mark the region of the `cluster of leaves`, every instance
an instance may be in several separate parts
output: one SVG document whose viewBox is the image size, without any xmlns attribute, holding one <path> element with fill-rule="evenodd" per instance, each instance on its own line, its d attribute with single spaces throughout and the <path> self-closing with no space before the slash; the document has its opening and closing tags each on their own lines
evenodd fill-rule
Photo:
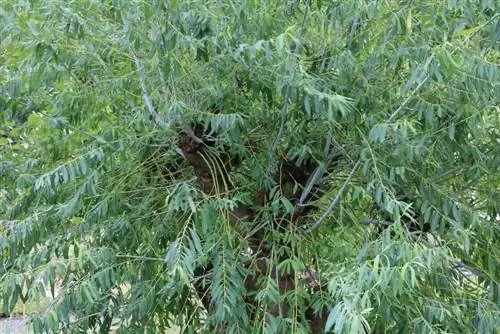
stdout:
<svg viewBox="0 0 500 334">
<path fill-rule="evenodd" d="M 191 0 L 181 1 L 22 1 L 2 1 L 0 22 L 0 286 L 2 313 L 9 314 L 16 304 L 44 294 L 48 285 L 55 299 L 47 310 L 31 319 L 35 332 L 88 332 L 160 332 L 177 325 L 185 332 L 276 333 L 298 332 L 493 333 L 499 324 L 499 191 L 499 16 L 492 1 L 386 1 L 358 0 L 336 1 Z"/>
</svg>

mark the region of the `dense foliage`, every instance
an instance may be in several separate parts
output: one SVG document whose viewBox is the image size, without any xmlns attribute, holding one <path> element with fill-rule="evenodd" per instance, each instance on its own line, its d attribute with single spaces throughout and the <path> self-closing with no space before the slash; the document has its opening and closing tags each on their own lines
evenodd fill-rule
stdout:
<svg viewBox="0 0 500 334">
<path fill-rule="evenodd" d="M 45 293 L 44 286 L 60 290 L 49 309 L 31 320 L 35 332 L 107 333 L 112 326 L 121 333 L 160 333 L 176 325 L 187 333 L 301 333 L 330 331 L 337 333 L 492 333 L 500 327 L 498 283 L 500 186 L 499 162 L 499 15 L 493 1 L 300 0 L 38 1 L 2 0 L 0 8 L 0 285 L 2 313 L 9 314 L 15 305 Z"/>
</svg>

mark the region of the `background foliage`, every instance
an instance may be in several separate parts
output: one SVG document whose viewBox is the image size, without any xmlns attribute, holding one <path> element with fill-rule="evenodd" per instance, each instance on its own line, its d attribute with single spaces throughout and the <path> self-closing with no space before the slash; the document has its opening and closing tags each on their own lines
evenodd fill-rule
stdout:
<svg viewBox="0 0 500 334">
<path fill-rule="evenodd" d="M 112 324 L 121 332 L 160 332 L 177 324 L 184 332 L 297 333 L 313 332 L 492 333 L 499 327 L 499 169 L 499 16 L 494 1 L 263 1 L 257 0 L 207 1 L 2 1 L 0 8 L 0 243 L 2 312 L 9 314 L 16 304 L 45 293 L 44 285 L 62 289 L 46 312 L 31 320 L 35 332 L 108 332 Z"/>
</svg>

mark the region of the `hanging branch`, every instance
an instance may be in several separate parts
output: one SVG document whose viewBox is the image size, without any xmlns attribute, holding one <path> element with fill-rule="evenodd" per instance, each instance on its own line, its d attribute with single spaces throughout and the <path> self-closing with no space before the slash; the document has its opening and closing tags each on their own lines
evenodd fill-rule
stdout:
<svg viewBox="0 0 500 334">
<path fill-rule="evenodd" d="M 355 164 L 346 180 L 334 199 L 322 216 L 317 222 L 308 229 L 307 228 L 306 233 L 310 233 L 317 229 L 321 224 L 330 214 L 339 201 L 342 195 L 345 191 L 353 176 L 355 172 L 359 166 L 361 162 L 360 158 Z"/>
<path fill-rule="evenodd" d="M 363 225 L 369 225 L 371 224 L 376 225 L 391 226 L 394 224 L 391 222 L 383 220 L 371 219 L 366 218 L 359 222 Z"/>
<path fill-rule="evenodd" d="M 354 173 L 361 163 L 361 159 L 358 159 L 345 182 L 328 208 L 324 213 L 319 220 L 314 223 L 310 228 L 306 230 L 306 234 L 312 232 L 318 228 L 321 223 L 325 220 L 339 201 Z M 399 106 L 392 114 L 387 121 L 388 123 L 392 122 L 411 99 L 420 90 L 430 77 L 428 74 L 415 88 L 412 92 Z"/>
<path fill-rule="evenodd" d="M 322 177 L 324 173 L 325 169 L 325 167 L 320 164 L 316 168 L 312 174 L 309 178 L 303 191 L 300 197 L 298 202 L 298 206 L 304 206 L 304 203 L 312 189 L 318 182 Z"/>
<path fill-rule="evenodd" d="M 157 125 L 161 128 L 166 128 L 170 127 L 170 122 L 163 121 L 159 115 L 155 110 L 153 105 L 152 100 L 148 93 L 144 75 L 142 65 L 136 55 L 132 53 L 137 70 L 141 89 L 146 105 L 150 114 L 155 120 Z"/>
<path fill-rule="evenodd" d="M 303 190 L 299 199 L 298 206 L 305 206 L 304 203 L 312 189 L 315 186 L 322 183 L 323 176 L 329 165 L 333 159 L 341 155 L 340 150 L 334 149 L 327 155 L 327 161 L 323 164 L 319 164 L 313 172 L 307 181 L 306 185 Z"/>
<path fill-rule="evenodd" d="M 401 104 L 393 113 L 389 118 L 386 123 L 391 123 L 398 115 L 404 107 L 411 99 L 422 87 L 430 78 L 430 76 L 428 73 L 422 80 L 415 88 L 412 92 Z M 496 14 L 489 20 L 470 34 L 469 34 L 465 40 L 469 40 L 470 39 L 479 32 L 485 27 L 498 18 L 499 14 Z M 451 54 L 453 54 L 460 49 L 457 45 L 451 52 Z"/>
<path fill-rule="evenodd" d="M 389 118 L 386 123 L 391 123 L 398 115 L 401 111 L 411 99 L 412 97 L 416 95 L 416 94 L 428 80 L 430 77 L 430 75 L 426 75 L 423 79 L 415 88 L 412 92 L 401 104 L 393 113 Z"/>
<path fill-rule="evenodd" d="M 145 80 L 145 76 L 144 74 L 142 65 L 136 55 L 132 53 L 137 70 L 141 89 L 145 103 L 150 114 L 155 120 L 156 124 L 162 129 L 169 128 L 171 124 L 171 120 L 166 122 L 162 120 L 160 116 L 156 111 L 153 105 L 152 100 L 148 92 Z M 184 129 L 185 133 L 191 138 L 198 144 L 203 143 L 203 140 L 196 136 L 190 126 L 185 126 Z"/>
<path fill-rule="evenodd" d="M 274 142 L 272 149 L 273 155 L 276 151 L 280 140 L 284 132 L 284 128 L 288 118 L 288 113 L 289 99 L 291 91 L 291 84 L 288 84 L 285 94 L 283 108 L 281 113 L 280 126 L 279 130 Z M 297 42 L 293 53 L 293 57 L 291 69 L 291 75 L 290 82 L 293 82 L 298 62 L 298 55 L 301 45 L 302 38 L 305 28 L 305 24 L 309 8 L 307 0 L 306 0 L 306 4 L 299 33 L 297 38 Z"/>
</svg>

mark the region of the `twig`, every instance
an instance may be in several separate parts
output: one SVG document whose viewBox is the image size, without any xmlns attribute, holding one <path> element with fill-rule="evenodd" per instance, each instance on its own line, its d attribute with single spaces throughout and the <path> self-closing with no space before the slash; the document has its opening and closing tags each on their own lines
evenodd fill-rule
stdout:
<svg viewBox="0 0 500 334">
<path fill-rule="evenodd" d="M 325 169 L 322 165 L 318 165 L 311 176 L 310 176 L 304 189 L 300 197 L 298 204 L 298 206 L 302 206 L 307 197 L 315 184 L 316 184 L 318 180 L 320 180 L 323 175 Z"/>
<path fill-rule="evenodd" d="M 161 128 L 167 128 L 170 126 L 170 122 L 165 122 L 161 119 L 159 115 L 155 110 L 151 99 L 148 93 L 144 75 L 142 65 L 137 57 L 133 55 L 134 60 L 138 73 L 141 88 L 146 105 L 150 114 L 155 120 L 157 125 Z"/>
<path fill-rule="evenodd" d="M 467 265 L 461 261 L 455 261 L 453 265 L 455 271 L 459 273 L 462 276 L 470 280 L 471 279 L 467 276 L 469 272 L 472 276 L 481 277 L 485 276 L 486 275 L 477 269 Z M 432 246 L 429 242 L 429 241 L 422 238 L 417 237 L 416 235 L 411 234 L 412 238 L 420 243 L 428 247 L 432 247 Z M 442 243 L 438 241 L 438 247 L 443 247 Z"/>
<path fill-rule="evenodd" d="M 455 267 L 461 274 L 466 275 L 467 275 L 465 271 L 467 271 L 473 275 L 477 277 L 483 277 L 484 275 L 482 272 L 472 267 L 471 267 L 460 261 L 459 261 L 455 263 Z"/>
<path fill-rule="evenodd" d="M 332 142 L 333 136 L 333 127 L 330 127 L 328 135 L 325 146 L 324 155 L 328 157 L 330 154 L 330 147 Z"/>
<path fill-rule="evenodd" d="M 163 262 L 166 260 L 163 258 L 148 257 L 142 256 L 138 256 L 123 254 L 117 254 L 116 257 L 119 258 L 125 258 L 137 260 L 150 261 L 158 261 Z"/>
<path fill-rule="evenodd" d="M 326 211 L 322 216 L 313 226 L 306 230 L 307 233 L 314 231 L 326 218 L 331 212 L 340 199 L 341 196 L 347 186 L 355 171 L 358 167 L 362 159 L 358 159 L 349 176 L 337 195 Z M 401 111 L 411 99 L 421 88 L 428 80 L 430 77 L 428 74 L 415 88 L 412 92 L 399 106 L 392 114 L 387 121 L 387 123 L 391 123 L 398 115 Z M 301 200 L 306 197 L 310 190 L 306 187 L 301 197 Z M 282 130 L 280 127 L 280 132 Z M 286 107 L 286 100 L 285 105 Z"/>
<path fill-rule="evenodd" d="M 327 209 L 318 221 L 312 225 L 309 229 L 306 230 L 306 233 L 310 233 L 317 229 L 320 225 L 330 214 L 333 209 L 337 204 L 339 202 L 340 198 L 345 191 L 347 187 L 355 172 L 359 166 L 361 162 L 361 159 L 358 159 L 358 160 L 355 164 L 346 180 L 334 199 Z"/>
<path fill-rule="evenodd" d="M 409 101 L 420 89 L 428 80 L 430 77 L 430 75 L 427 75 L 417 86 L 413 91 L 403 102 L 397 109 L 390 117 L 388 120 L 388 123 L 392 122 L 398 114 Z M 466 40 L 469 40 L 475 35 L 492 22 L 495 22 L 500 14 L 497 13 L 481 26 L 480 26 L 473 32 L 467 36 Z M 451 52 L 451 54 L 454 54 L 458 49 L 459 51 L 459 46 L 456 46 Z"/>
<path fill-rule="evenodd" d="M 185 129 L 186 134 L 191 138 L 197 143 L 200 144 L 204 143 L 204 141 L 195 135 L 195 134 L 190 126 L 187 126 Z"/>
<path fill-rule="evenodd" d="M 360 224 L 364 225 L 368 225 L 372 224 L 379 225 L 389 226 L 393 225 L 393 223 L 388 221 L 383 220 L 369 219 L 362 219 L 364 220 L 360 221 Z"/>
<path fill-rule="evenodd" d="M 298 60 L 298 54 L 301 46 L 301 42 L 304 30 L 309 7 L 310 6 L 306 5 L 302 21 L 300 30 L 297 39 L 297 43 L 293 55 L 290 83 L 287 85 L 287 89 L 285 93 L 283 109 L 282 108 L 280 123 L 280 127 L 272 148 L 272 152 L 276 152 L 280 140 L 283 134 L 285 125 L 287 121 L 289 100 L 290 95 L 291 91 L 291 82 L 293 82 L 297 66 Z"/>
<path fill-rule="evenodd" d="M 358 160 L 353 168 L 341 189 L 339 191 L 334 200 L 319 220 L 312 226 L 306 230 L 306 233 L 309 233 L 315 230 L 327 217 L 331 212 L 340 199 L 355 171 L 358 167 L 361 162 L 361 159 Z M 399 106 L 392 114 L 387 121 L 389 123 L 393 121 L 397 117 L 399 113 L 410 100 L 420 89 L 428 80 L 430 77 L 428 74 L 417 86 L 412 92 Z"/>
<path fill-rule="evenodd" d="M 312 226 L 305 231 L 308 233 L 314 231 L 327 217 L 331 212 L 340 199 L 354 173 L 358 167 L 361 162 L 361 159 L 358 160 L 353 168 L 350 173 L 344 184 L 335 198 L 328 208 L 319 220 Z M 428 74 L 417 86 L 412 92 L 399 106 L 392 114 L 387 121 L 389 123 L 393 121 L 397 117 L 400 112 L 410 100 L 420 89 L 428 80 L 430 77 Z"/>
<path fill-rule="evenodd" d="M 464 167 L 460 166 L 455 168 L 454 168 L 445 172 L 444 172 L 441 174 L 433 176 L 430 180 L 431 182 L 435 182 L 451 174 L 454 174 L 458 172 L 462 172 L 464 169 Z"/>
<path fill-rule="evenodd" d="M 327 160 L 325 165 L 318 165 L 313 172 L 309 178 L 303 191 L 302 192 L 297 205 L 300 206 L 304 206 L 304 202 L 312 189 L 314 185 L 321 184 L 323 176 L 325 172 L 332 160 L 341 155 L 340 151 L 334 148 L 327 156 Z"/>
<path fill-rule="evenodd" d="M 298 206 L 303 206 L 306 199 L 312 189 L 313 186 L 319 183 L 323 175 L 329 164 L 333 158 L 339 155 L 339 151 L 334 147 L 330 153 L 330 148 L 333 136 L 333 130 L 331 127 L 326 141 L 325 150 L 326 162 L 324 166 L 320 164 L 316 167 L 312 174 L 309 178 L 303 191 L 298 202 Z"/>
<path fill-rule="evenodd" d="M 415 88 L 412 92 L 400 105 L 393 113 L 389 118 L 386 123 L 391 123 L 396 117 L 398 114 L 406 105 L 411 99 L 421 88 L 428 80 L 430 77 L 428 74 Z"/>
</svg>

